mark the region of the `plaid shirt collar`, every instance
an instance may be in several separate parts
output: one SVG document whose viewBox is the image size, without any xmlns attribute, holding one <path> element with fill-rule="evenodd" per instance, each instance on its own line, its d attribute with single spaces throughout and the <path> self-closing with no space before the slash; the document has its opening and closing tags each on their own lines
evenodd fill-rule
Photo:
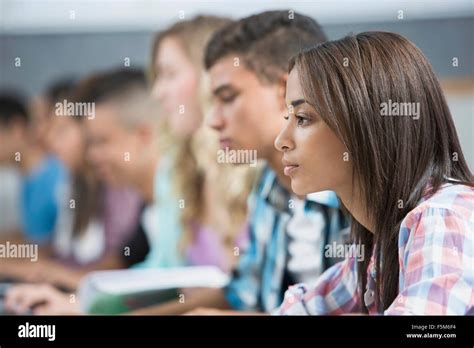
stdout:
<svg viewBox="0 0 474 348">
<path fill-rule="evenodd" d="M 289 200 L 296 197 L 289 192 L 283 185 L 281 185 L 274 171 L 267 165 L 264 170 L 262 177 L 263 177 L 259 191 L 259 194 L 264 200 L 278 211 L 287 213 L 293 216 L 293 211 L 289 206 Z M 308 194 L 305 199 L 305 211 L 312 208 L 310 207 L 315 204 L 320 205 L 324 205 L 331 208 L 339 208 L 340 206 L 339 201 L 336 195 L 333 191 L 322 191 L 319 192 Z"/>
</svg>

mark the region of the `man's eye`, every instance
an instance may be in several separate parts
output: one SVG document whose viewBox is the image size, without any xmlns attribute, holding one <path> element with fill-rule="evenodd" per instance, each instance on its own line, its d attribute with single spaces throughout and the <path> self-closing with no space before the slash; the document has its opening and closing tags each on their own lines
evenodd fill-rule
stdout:
<svg viewBox="0 0 474 348">
<path fill-rule="evenodd" d="M 221 101 L 225 103 L 229 103 L 233 101 L 235 100 L 233 99 L 235 99 L 237 95 L 236 94 L 233 94 L 229 95 L 222 95 L 220 98 Z"/>
</svg>

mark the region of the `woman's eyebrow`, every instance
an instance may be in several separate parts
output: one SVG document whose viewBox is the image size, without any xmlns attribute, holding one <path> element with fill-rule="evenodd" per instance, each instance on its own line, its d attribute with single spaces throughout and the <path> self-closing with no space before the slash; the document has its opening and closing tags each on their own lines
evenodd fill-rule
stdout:
<svg viewBox="0 0 474 348">
<path fill-rule="evenodd" d="M 296 100 L 295 100 L 291 102 L 291 106 L 295 107 L 301 104 L 306 103 L 306 100 L 302 99 L 298 99 Z"/>
</svg>

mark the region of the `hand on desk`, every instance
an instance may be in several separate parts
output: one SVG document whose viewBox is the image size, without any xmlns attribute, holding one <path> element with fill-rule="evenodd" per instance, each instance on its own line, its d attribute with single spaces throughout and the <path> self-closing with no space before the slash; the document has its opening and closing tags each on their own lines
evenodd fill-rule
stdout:
<svg viewBox="0 0 474 348">
<path fill-rule="evenodd" d="M 31 310 L 34 315 L 69 315 L 80 314 L 78 302 L 76 298 L 61 292 L 50 285 L 44 284 L 23 284 L 14 286 L 7 291 L 5 299 L 5 309 L 15 314 L 23 314 Z"/>
<path fill-rule="evenodd" d="M 73 269 L 66 267 L 55 261 L 46 259 L 40 260 L 36 262 L 31 262 L 28 260 L 19 259 L 21 260 L 9 260 L 0 264 L 0 275 L 4 277 L 16 279 L 20 281 L 31 283 L 50 283 L 62 287 L 70 289 L 76 289 L 83 274 Z"/>
</svg>

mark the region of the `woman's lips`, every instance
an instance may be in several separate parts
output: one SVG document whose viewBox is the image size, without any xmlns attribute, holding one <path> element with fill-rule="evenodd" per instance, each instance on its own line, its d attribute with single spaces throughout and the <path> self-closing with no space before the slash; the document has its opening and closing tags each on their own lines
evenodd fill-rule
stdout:
<svg viewBox="0 0 474 348">
<path fill-rule="evenodd" d="M 299 166 L 297 165 L 285 165 L 284 168 L 284 174 L 287 176 L 289 176 L 296 171 Z"/>
</svg>

